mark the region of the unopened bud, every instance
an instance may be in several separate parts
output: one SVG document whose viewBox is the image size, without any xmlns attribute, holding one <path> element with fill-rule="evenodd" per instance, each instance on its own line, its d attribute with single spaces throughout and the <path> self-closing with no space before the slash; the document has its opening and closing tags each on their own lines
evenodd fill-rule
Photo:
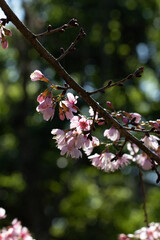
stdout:
<svg viewBox="0 0 160 240">
<path fill-rule="evenodd" d="M 80 26 L 79 25 L 77 21 L 78 20 L 74 18 L 70 20 L 68 24 L 68 25 L 76 27 Z"/>
<path fill-rule="evenodd" d="M 113 108 L 113 106 L 111 102 L 109 101 L 107 101 L 106 104 L 111 108 Z"/>
<path fill-rule="evenodd" d="M 65 29 L 63 28 L 59 30 L 59 32 L 64 33 L 65 31 Z"/>
<path fill-rule="evenodd" d="M 71 53 L 71 51 L 75 51 L 77 49 L 74 47 L 69 50 Z"/>
<path fill-rule="evenodd" d="M 47 29 L 49 33 L 52 29 L 52 25 L 48 25 L 48 28 Z"/>
<path fill-rule="evenodd" d="M 62 55 L 65 51 L 63 50 L 65 49 L 61 47 L 60 50 L 60 51 Z"/>
<path fill-rule="evenodd" d="M 109 81 L 107 86 L 110 86 L 112 84 L 112 80 Z"/>
</svg>

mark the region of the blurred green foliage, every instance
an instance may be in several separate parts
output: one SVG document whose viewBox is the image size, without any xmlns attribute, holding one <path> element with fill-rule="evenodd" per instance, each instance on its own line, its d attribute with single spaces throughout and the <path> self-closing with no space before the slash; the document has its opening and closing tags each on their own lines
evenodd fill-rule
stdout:
<svg viewBox="0 0 160 240">
<path fill-rule="evenodd" d="M 57 239 L 62 240 L 90 239 L 111 240 L 116 239 L 118 234 L 122 232 L 129 233 L 144 225 L 144 217 L 142 207 L 143 197 L 141 192 L 138 171 L 135 167 L 129 167 L 118 173 L 108 174 L 93 168 L 85 156 L 80 160 L 70 159 L 60 156 L 50 133 L 52 128 L 62 128 L 67 126 L 55 116 L 53 121 L 44 122 L 41 116 L 35 110 L 37 104 L 36 99 L 37 95 L 46 88 L 45 84 L 30 82 L 30 73 L 37 69 L 41 70 L 51 81 L 58 83 L 63 82 L 51 68 L 36 52 L 17 31 L 10 23 L 14 37 L 9 39 L 9 46 L 7 50 L 0 49 L 0 127 L 1 131 L 0 140 L 0 203 L 7 211 L 9 220 L 16 217 L 32 231 L 37 240 Z M 117 87 L 110 89 L 104 94 L 95 94 L 95 99 L 105 106 L 106 100 L 111 101 L 115 108 L 143 114 L 143 119 L 159 119 L 159 107 L 160 93 L 159 89 L 160 63 L 160 1 L 156 0 L 147 1 L 143 0 L 106 1 L 86 0 L 55 0 L 31 1 L 22 1 L 22 5 L 25 24 L 36 34 L 45 31 L 49 23 L 54 28 L 62 25 L 74 17 L 84 29 L 87 34 L 86 38 L 80 41 L 76 46 L 77 50 L 68 55 L 62 60 L 62 64 L 71 75 L 86 89 L 92 90 L 104 86 L 110 78 L 114 81 L 120 80 L 137 69 L 141 65 L 145 66 L 145 71 L 142 78 L 129 81 L 122 87 Z M 64 33 L 57 33 L 41 39 L 42 44 L 56 57 L 60 56 L 60 47 L 67 48 L 77 35 L 80 28 L 70 28 Z M 147 203 L 149 214 L 149 221 L 160 221 L 159 214 L 160 209 L 159 202 L 159 187 L 155 186 L 152 180 L 153 175 L 145 177 L 147 190 Z M 85 112 L 87 111 L 83 100 L 79 104 Z M 101 129 L 96 132 L 100 137 Z M 11 7 L 14 8 L 14 4 L 10 2 Z"/>
</svg>

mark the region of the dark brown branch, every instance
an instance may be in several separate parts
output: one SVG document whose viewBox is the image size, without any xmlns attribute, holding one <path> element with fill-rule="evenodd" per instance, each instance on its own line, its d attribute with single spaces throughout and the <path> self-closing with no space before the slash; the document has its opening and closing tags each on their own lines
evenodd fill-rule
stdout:
<svg viewBox="0 0 160 240">
<path fill-rule="evenodd" d="M 107 85 L 94 91 L 90 92 L 89 91 L 89 95 L 91 95 L 95 94 L 99 92 L 103 92 L 107 89 L 115 86 L 123 86 L 123 83 L 127 81 L 136 77 L 140 77 L 142 72 L 143 72 L 144 67 L 141 67 L 137 69 L 134 73 L 129 75 L 125 78 L 117 82 L 112 84 L 112 80 L 109 81 Z"/>
<path fill-rule="evenodd" d="M 157 166 L 153 160 L 152 161 L 152 170 L 155 171 L 156 175 L 157 173 L 157 178 L 156 183 L 158 184 L 160 181 L 160 173 L 159 173 L 157 168 L 158 166 L 158 164 Z"/>
<path fill-rule="evenodd" d="M 117 152 L 115 157 L 110 160 L 113 161 L 122 156 L 122 152 L 124 147 L 127 142 L 126 138 L 123 143 L 120 147 L 119 151 Z"/>
<path fill-rule="evenodd" d="M 144 222 L 145 222 L 147 227 L 149 227 L 148 214 L 147 215 L 146 201 L 145 187 L 143 178 L 143 174 L 140 168 L 139 169 L 139 174 L 142 187 L 143 200 L 143 204 L 144 216 Z"/>
<path fill-rule="evenodd" d="M 91 97 L 80 85 L 75 82 L 73 78 L 69 75 L 56 59 L 55 60 L 54 56 L 49 53 L 35 37 L 36 36 L 32 33 L 30 31 L 17 17 L 4 0 L 0 0 L 0 6 L 9 20 L 13 23 L 22 34 L 30 43 L 40 55 L 42 57 L 50 64 L 61 78 L 64 79 L 67 84 L 82 97 L 87 104 L 92 107 L 94 111 L 99 113 L 100 117 L 101 116 L 107 121 L 115 127 L 125 139 L 135 144 L 143 151 L 153 160 L 157 162 L 160 166 L 160 158 L 153 152 L 143 144 L 143 143 L 130 133 L 116 120 L 102 107 L 93 99 Z"/>
<path fill-rule="evenodd" d="M 61 49 L 62 53 L 60 57 L 56 59 L 58 60 L 56 61 L 61 61 L 68 53 L 75 50 L 75 46 L 78 41 L 85 36 L 86 36 L 86 34 L 82 28 L 81 28 L 79 33 L 75 40 L 74 40 L 68 48 L 68 49 L 64 51 L 62 47 Z"/>
<path fill-rule="evenodd" d="M 39 34 L 36 34 L 35 37 L 36 38 L 42 37 L 48 35 L 59 32 L 63 32 L 61 33 L 65 32 L 66 29 L 73 26 L 74 27 L 78 27 L 79 25 L 77 21 L 77 19 L 73 19 L 75 18 L 71 19 L 67 24 L 65 24 L 62 26 L 58 28 L 54 29 L 53 30 L 51 25 L 49 25 L 47 31 L 44 32 Z"/>
</svg>

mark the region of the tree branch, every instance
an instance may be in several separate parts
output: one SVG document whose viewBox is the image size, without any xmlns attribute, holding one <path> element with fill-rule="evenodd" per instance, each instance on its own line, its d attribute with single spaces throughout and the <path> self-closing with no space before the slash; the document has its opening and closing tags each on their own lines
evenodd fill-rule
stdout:
<svg viewBox="0 0 160 240">
<path fill-rule="evenodd" d="M 127 81 L 136 77 L 141 77 L 141 73 L 143 72 L 144 67 L 139 67 L 134 73 L 129 75 L 125 78 L 119 81 L 112 84 L 112 80 L 109 81 L 107 85 L 94 91 L 90 92 L 89 91 L 89 95 L 91 95 L 95 94 L 99 92 L 103 92 L 107 89 L 115 86 L 123 86 L 123 83 Z"/>
<path fill-rule="evenodd" d="M 146 199 L 145 186 L 143 178 L 143 174 L 140 168 L 139 169 L 139 174 L 142 187 L 143 200 L 143 204 L 144 216 L 144 222 L 146 223 L 146 227 L 149 227 L 148 214 L 147 214 Z"/>
<path fill-rule="evenodd" d="M 60 77 L 64 79 L 69 86 L 81 96 L 88 105 L 92 107 L 94 111 L 99 113 L 102 117 L 116 128 L 125 139 L 129 141 L 134 143 L 152 159 L 150 160 L 156 161 L 160 166 L 160 158 L 148 148 L 139 140 L 125 129 L 123 127 L 118 121 L 111 117 L 111 115 L 93 99 L 90 96 L 81 86 L 74 81 L 74 80 L 66 71 L 55 58 L 55 57 L 48 52 L 36 38 L 36 35 L 31 32 L 18 18 L 5 1 L 6 0 L 0 0 L 0 6 L 9 20 L 13 23 L 22 34 L 30 43 L 40 55 L 42 57 L 51 65 Z"/>
<path fill-rule="evenodd" d="M 75 46 L 78 41 L 82 38 L 86 36 L 86 34 L 82 28 L 81 28 L 79 33 L 77 37 L 75 39 L 70 45 L 67 50 L 64 51 L 63 47 L 62 49 L 62 53 L 58 59 L 57 57 L 57 61 L 61 61 L 68 53 L 75 50 Z"/>
<path fill-rule="evenodd" d="M 65 30 L 69 27 L 78 27 L 79 25 L 77 21 L 77 19 L 73 19 L 75 18 L 71 19 L 67 24 L 65 24 L 62 26 L 55 29 L 54 28 L 53 30 L 51 25 L 48 26 L 47 31 L 44 32 L 39 34 L 36 34 L 35 37 L 36 38 L 42 37 L 48 35 L 59 32 L 63 32 L 61 33 L 65 32 Z"/>
</svg>

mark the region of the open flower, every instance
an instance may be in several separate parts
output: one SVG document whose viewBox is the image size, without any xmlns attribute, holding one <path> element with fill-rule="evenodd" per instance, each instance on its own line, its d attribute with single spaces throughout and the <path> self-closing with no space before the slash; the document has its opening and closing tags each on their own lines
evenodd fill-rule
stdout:
<svg viewBox="0 0 160 240">
<path fill-rule="evenodd" d="M 141 119 L 141 115 L 138 113 L 130 113 L 130 117 L 132 121 L 133 120 L 133 118 L 135 123 L 139 123 Z"/>
<path fill-rule="evenodd" d="M 120 134 L 118 130 L 113 127 L 111 127 L 111 128 L 104 131 L 104 136 L 108 138 L 109 139 L 114 142 L 119 140 L 120 138 Z"/>
<path fill-rule="evenodd" d="M 79 115 L 80 116 L 75 116 L 71 119 L 70 123 L 70 127 L 71 129 L 76 128 L 76 129 L 78 133 L 82 133 L 84 131 L 90 131 L 91 127 L 91 125 L 93 122 L 93 120 L 88 119 L 83 116 Z"/>
<path fill-rule="evenodd" d="M 77 107 L 76 105 L 78 96 L 75 96 L 71 93 L 67 93 L 67 98 L 59 103 L 59 115 L 61 120 L 64 120 L 65 116 L 66 116 L 67 119 L 72 119 L 74 117 L 73 112 L 76 113 L 78 108 Z"/>
<path fill-rule="evenodd" d="M 38 105 L 36 109 L 38 111 L 36 112 L 41 112 L 43 115 L 44 120 L 48 121 L 49 119 L 53 119 L 55 111 L 56 104 L 57 103 L 53 102 L 51 93 L 49 93 L 48 96 L 44 97 L 41 95 L 39 95 L 39 97 L 37 99 L 40 104 Z"/>
<path fill-rule="evenodd" d="M 6 212 L 4 208 L 0 208 L 0 219 L 2 219 L 6 217 Z"/>
<path fill-rule="evenodd" d="M 154 150 L 158 150 L 159 144 L 158 145 L 158 140 L 160 140 L 159 138 L 153 135 L 149 135 L 151 136 L 144 136 L 144 138 L 142 140 L 146 146 Z"/>
</svg>

